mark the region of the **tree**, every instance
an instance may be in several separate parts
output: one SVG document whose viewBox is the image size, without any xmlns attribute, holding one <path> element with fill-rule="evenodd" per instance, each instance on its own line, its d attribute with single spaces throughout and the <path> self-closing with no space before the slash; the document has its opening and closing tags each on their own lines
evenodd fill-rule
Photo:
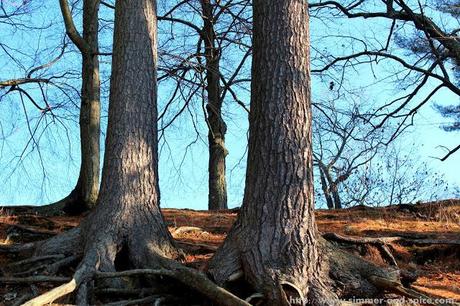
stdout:
<svg viewBox="0 0 460 306">
<path fill-rule="evenodd" d="M 378 77 L 383 81 L 392 80 L 400 93 L 378 106 L 370 114 L 369 123 L 379 130 L 389 119 L 399 122 L 394 132 L 395 136 L 412 124 L 413 118 L 422 107 L 431 101 L 436 94 L 445 89 L 453 95 L 460 95 L 460 89 L 457 81 L 460 58 L 460 44 L 458 22 L 458 1 L 454 0 L 430 1 L 392 0 L 374 1 L 321 1 L 311 4 L 312 12 L 319 18 L 327 18 L 332 16 L 336 20 L 342 16 L 351 20 L 367 20 L 360 25 L 369 29 L 379 28 L 378 32 L 387 31 L 387 35 L 377 35 L 373 33 L 371 37 L 363 35 L 367 30 L 356 31 L 349 36 L 341 34 L 343 45 L 349 44 L 345 52 L 339 48 L 330 52 L 317 52 L 321 68 L 313 70 L 320 73 L 332 68 L 337 69 L 338 75 L 349 75 L 350 70 L 356 70 L 362 64 L 369 65 L 373 72 L 378 64 L 384 62 L 394 66 L 393 72 Z M 460 145 L 449 150 L 441 160 L 444 160 L 460 149 Z"/>
<path fill-rule="evenodd" d="M 227 128 L 221 114 L 222 110 L 222 104 L 220 78 L 220 69 L 219 65 L 221 48 L 216 47 L 216 34 L 214 28 L 214 7 L 210 0 L 201 0 L 203 21 L 204 23 L 202 37 L 205 45 L 207 92 L 208 103 L 206 107 L 208 116 L 207 120 L 209 127 L 208 137 L 209 155 L 209 167 L 208 165 L 209 177 L 208 183 L 209 185 L 208 206 L 210 210 L 223 209 L 227 209 L 226 163 L 225 159 L 228 152 L 225 146 L 225 136 Z"/>
<path fill-rule="evenodd" d="M 166 36 L 165 43 L 161 46 L 163 54 L 161 58 L 162 65 L 160 71 L 164 74 L 159 77 L 160 82 L 175 80 L 176 85 L 172 86 L 171 97 L 166 104 L 165 109 L 160 116 L 163 122 L 165 113 L 177 97 L 180 97 L 179 102 L 184 104 L 177 113 L 173 113 L 173 120 L 168 120 L 162 129 L 168 127 L 182 112 L 188 108 L 192 101 L 201 95 L 202 101 L 197 100 L 199 110 L 205 112 L 203 122 L 193 123 L 199 125 L 205 122 L 208 135 L 208 150 L 209 154 L 208 167 L 208 210 L 227 209 L 226 157 L 228 153 L 225 143 L 225 136 L 228 129 L 223 116 L 225 96 L 230 93 L 237 102 L 244 107 L 243 103 L 239 100 L 233 88 L 241 82 L 241 71 L 251 52 L 245 42 L 248 33 L 241 30 L 248 22 L 244 15 L 249 5 L 247 1 L 239 1 L 231 0 L 223 2 L 208 0 L 182 1 L 167 9 L 165 14 L 159 17 L 159 21 L 169 21 L 176 31 Z M 177 42 L 178 33 L 184 33 L 184 41 Z M 192 16 L 196 14 L 199 18 L 197 23 Z M 228 52 L 227 58 L 223 55 Z"/>
<path fill-rule="evenodd" d="M 383 145 L 383 142 L 386 135 L 380 131 L 372 129 L 362 118 L 360 106 L 344 99 L 315 103 L 315 109 L 313 123 L 313 142 L 314 146 L 313 151 L 314 165 L 319 173 L 319 182 L 327 205 L 329 209 L 338 209 L 342 208 L 342 196 L 340 190 L 342 186 L 353 174 L 356 170 L 370 162 L 375 156 Z M 345 109 L 340 108 L 340 104 L 346 104 Z"/>
<path fill-rule="evenodd" d="M 73 18 L 67 0 L 63 0 L 59 2 L 67 34 L 70 39 L 75 45 L 81 54 L 82 58 L 81 76 L 82 82 L 80 98 L 79 118 L 81 157 L 79 176 L 75 187 L 69 195 L 57 202 L 39 207 L 33 207 L 32 210 L 41 213 L 48 214 L 59 213 L 63 211 L 72 214 L 78 214 L 95 206 L 99 188 L 100 158 L 100 88 L 98 42 L 99 22 L 98 17 L 99 1 L 83 0 L 83 36 L 80 35 L 74 24 Z M 33 75 L 57 63 L 63 56 L 69 43 L 65 42 L 59 55 L 48 63 L 41 65 L 30 70 L 25 78 L 8 80 L 0 82 L 0 89 L 4 87 L 10 87 L 7 93 L 18 91 L 21 95 L 25 95 L 44 115 L 51 114 L 54 120 L 57 116 L 53 111 L 56 106 L 49 104 L 48 91 L 43 88 L 43 84 L 50 84 L 59 87 L 54 79 L 65 78 L 67 74 L 71 74 L 70 68 L 60 75 L 56 73 L 50 77 L 33 77 Z M 22 89 L 23 84 L 38 84 L 46 107 L 40 107 L 33 97 L 33 89 L 28 93 L 27 89 Z M 27 13 L 26 1 L 16 9 L 14 14 Z M 60 88 L 64 93 L 68 88 Z"/>
<path fill-rule="evenodd" d="M 83 0 L 83 36 L 80 35 L 75 27 L 70 10 L 68 6 L 67 0 L 60 0 L 60 4 L 61 10 L 65 24 L 67 34 L 82 54 L 82 81 L 80 114 L 79 118 L 80 134 L 81 158 L 80 173 L 75 187 L 71 193 L 63 199 L 47 206 L 52 209 L 58 209 L 62 208 L 65 212 L 72 214 L 77 214 L 94 207 L 96 203 L 99 189 L 100 155 L 100 85 L 98 51 L 98 26 L 99 22 L 98 18 L 99 0 Z"/>
<path fill-rule="evenodd" d="M 210 262 L 209 271 L 218 284 L 224 284 L 241 274 L 265 300 L 264 305 L 291 305 L 290 302 L 304 304 L 307 300 L 310 305 L 337 305 L 337 296 L 346 296 L 354 290 L 362 296 L 375 294 L 376 287 L 371 284 L 369 272 L 381 275 L 382 271 L 371 267 L 368 263 L 340 252 L 320 238 L 316 227 L 314 215 L 312 147 L 311 132 L 312 117 L 310 101 L 309 34 L 308 11 L 304 0 L 277 1 L 255 0 L 253 4 L 254 24 L 251 103 L 248 162 L 244 200 L 239 216 L 224 242 Z M 347 285 L 336 287 L 333 283 L 334 278 L 344 283 L 355 282 L 360 288 L 351 289 Z"/>
<path fill-rule="evenodd" d="M 83 259 L 75 275 L 76 286 L 83 290 L 88 275 L 92 276 L 96 269 L 103 271 L 115 271 L 115 257 L 122 248 L 126 248 L 134 266 L 157 266 L 160 257 L 177 257 L 178 253 L 161 215 L 159 205 L 156 111 L 156 69 L 157 57 L 156 10 L 154 1 L 146 0 L 127 1 L 117 1 L 116 8 L 109 113 L 109 119 L 101 187 L 96 208 L 93 213 L 84 220 L 79 229 L 51 240 L 38 247 L 37 253 L 51 253 L 78 254 L 84 251 Z M 54 290 L 61 293 L 62 288 L 69 288 L 70 284 L 66 284 Z M 80 238 L 83 242 L 83 250 L 78 242 Z M 87 304 L 84 296 L 80 303 Z M 38 297 L 39 302 L 44 297 Z"/>
<path fill-rule="evenodd" d="M 448 184 L 443 175 L 430 168 L 426 163 L 420 162 L 420 157 L 418 153 L 419 147 L 416 143 L 411 145 L 406 142 L 393 142 L 383 150 L 380 150 L 372 160 L 364 166 L 356 169 L 351 176 L 349 180 L 345 181 L 340 191 L 343 201 L 346 206 L 355 205 L 364 205 L 375 206 L 414 203 L 420 201 L 430 201 L 448 198 L 456 193 Z"/>
<path fill-rule="evenodd" d="M 301 295 L 305 296 L 309 287 L 318 287 L 309 291 L 319 290 L 323 286 L 322 282 L 315 283 L 320 277 L 317 238 L 318 234 L 314 220 L 311 137 L 310 83 L 309 74 L 308 13 L 303 1 L 257 1 L 253 1 L 253 57 L 251 103 L 249 138 L 248 164 L 243 205 L 237 220 L 222 246 L 213 258 L 209 269 L 218 283 L 224 283 L 233 273 L 242 270 L 252 285 L 268 299 L 270 304 L 284 305 L 288 301 L 282 291 L 284 285 L 292 283 L 299 287 Z"/>
</svg>

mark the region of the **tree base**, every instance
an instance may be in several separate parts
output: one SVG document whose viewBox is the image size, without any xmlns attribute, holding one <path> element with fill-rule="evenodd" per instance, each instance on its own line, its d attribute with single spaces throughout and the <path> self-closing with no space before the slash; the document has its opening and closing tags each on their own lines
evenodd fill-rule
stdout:
<svg viewBox="0 0 460 306">
<path fill-rule="evenodd" d="M 344 300 L 356 298 L 369 298 L 382 297 L 384 293 L 393 293 L 403 296 L 413 298 L 426 297 L 421 294 L 403 286 L 403 282 L 408 285 L 416 279 L 407 281 L 407 275 L 399 270 L 397 266 L 381 267 L 361 257 L 352 254 L 339 248 L 334 244 L 319 237 L 317 246 L 318 254 L 318 262 L 306 269 L 307 273 L 299 277 L 297 273 L 287 274 L 285 270 L 275 270 L 282 267 L 282 257 L 278 263 L 263 263 L 271 267 L 266 269 L 274 273 L 263 273 L 252 266 L 247 266 L 252 260 L 247 258 L 249 252 L 244 252 L 238 248 L 237 240 L 229 239 L 222 249 L 218 252 L 209 265 L 209 272 L 218 285 L 236 290 L 250 286 L 253 290 L 249 297 L 252 303 L 261 303 L 261 305 L 342 305 Z"/>
<path fill-rule="evenodd" d="M 394 293 L 413 298 L 418 298 L 423 296 L 401 285 L 401 276 L 397 268 L 381 268 L 364 259 L 339 249 L 336 245 L 321 238 L 317 239 L 318 261 L 317 269 L 312 270 L 296 283 L 290 275 L 270 274 L 249 274 L 254 272 L 253 267 L 243 266 L 247 261 L 234 244 L 226 244 L 226 257 L 218 257 L 211 263 L 209 272 L 216 282 L 211 281 L 205 274 L 184 266 L 174 259 L 181 259 L 181 252 L 173 247 L 160 248 L 151 244 L 146 244 L 144 239 L 129 235 L 135 229 L 121 226 L 99 228 L 98 233 L 91 232 L 95 216 L 90 215 L 79 227 L 44 241 L 38 242 L 21 250 L 32 252 L 32 258 L 17 263 L 20 267 L 31 263 L 35 269 L 43 265 L 38 264 L 46 262 L 45 275 L 34 275 L 33 271 L 23 271 L 32 276 L 10 278 L 9 282 L 65 282 L 65 283 L 29 301 L 24 305 L 45 305 L 73 292 L 77 304 L 83 305 L 92 304 L 92 293 L 102 291 L 121 292 L 127 288 L 124 278 L 128 277 L 141 276 L 149 281 L 149 286 L 154 290 L 151 295 L 145 297 L 145 301 L 154 301 L 164 298 L 169 299 L 172 287 L 177 300 L 177 288 L 189 288 L 218 305 L 277 305 L 299 305 L 304 302 L 309 305 L 338 305 L 342 303 L 339 299 L 381 297 L 384 292 Z M 80 261 L 72 280 L 61 276 L 53 276 L 61 269 L 73 264 Z M 264 287 L 256 287 L 252 281 L 255 277 L 259 277 Z M 130 290 L 136 290 L 136 283 L 130 283 L 135 286 Z M 182 295 L 188 290 L 180 290 Z M 88 240 L 84 237 L 95 237 Z M 160 240 L 164 238 L 151 237 Z M 307 291 L 303 288 L 306 283 Z M 113 225 L 113 221 L 106 224 Z"/>
<path fill-rule="evenodd" d="M 39 206 L 24 205 L 18 206 L 10 206 L 0 207 L 0 208 L 5 210 L 12 214 L 30 213 L 48 217 L 53 216 L 60 216 L 64 215 L 73 216 L 77 216 L 82 214 L 88 211 L 96 205 L 94 203 L 90 203 L 83 198 L 75 189 L 69 195 L 62 199 L 53 203 L 48 204 Z"/>
</svg>

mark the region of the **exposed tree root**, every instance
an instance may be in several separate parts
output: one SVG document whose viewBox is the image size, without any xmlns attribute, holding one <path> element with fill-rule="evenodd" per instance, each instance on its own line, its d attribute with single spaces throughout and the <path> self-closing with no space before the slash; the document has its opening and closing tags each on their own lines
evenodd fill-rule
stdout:
<svg viewBox="0 0 460 306">
<path fill-rule="evenodd" d="M 64 258 L 60 256 L 56 257 L 59 258 L 63 258 L 51 264 L 47 263 L 39 265 L 34 266 L 31 268 L 27 270 L 14 273 L 12 274 L 16 277 L 26 275 L 33 274 L 41 270 L 42 270 L 48 274 L 56 274 L 60 268 L 62 268 L 71 264 L 76 261 L 80 257 L 78 256 L 71 256 Z M 47 256 L 52 257 L 52 254 Z"/>
<path fill-rule="evenodd" d="M 16 244 L 0 244 L 0 252 L 7 253 L 17 253 L 26 252 L 34 250 L 37 244 L 36 242 L 30 242 L 32 243 Z"/>
<path fill-rule="evenodd" d="M 72 278 L 59 276 L 41 275 L 26 277 L 1 277 L 0 283 L 30 284 L 44 282 L 63 284 L 29 301 L 23 305 L 45 305 L 75 291 L 78 304 L 88 304 L 91 299 L 89 295 L 94 282 L 99 285 L 94 292 L 99 293 L 139 294 L 138 302 L 143 301 L 154 302 L 165 296 L 161 291 L 150 291 L 148 296 L 142 297 L 141 291 L 134 289 L 123 289 L 117 286 L 110 288 L 100 288 L 99 283 L 106 284 L 103 280 L 114 279 L 107 284 L 116 284 L 121 278 L 138 276 L 163 277 L 175 280 L 199 292 L 218 305 L 241 305 L 248 306 L 251 302 L 264 300 L 267 296 L 260 293 L 246 295 L 246 301 L 225 289 L 230 283 L 248 280 L 246 267 L 241 259 L 241 254 L 236 248 L 225 250 L 225 264 L 221 266 L 226 278 L 216 278 L 217 285 L 201 272 L 184 266 L 177 261 L 164 257 L 161 251 L 142 240 L 114 240 L 110 235 L 87 241 L 85 249 L 81 247 L 84 240 L 81 233 L 87 230 L 83 224 L 84 231 L 80 227 L 49 239 L 24 246 L 15 246 L 14 250 L 22 250 L 33 251 L 33 257 L 13 263 L 10 267 L 28 266 L 32 264 L 53 261 L 46 265 L 39 265 L 25 272 L 29 273 L 43 269 L 46 273 L 55 274 L 60 268 L 68 265 L 82 258 L 80 265 Z M 278 278 L 279 294 L 284 295 L 284 302 L 301 300 L 318 301 L 326 297 L 326 303 L 312 302 L 311 305 L 334 305 L 340 303 L 338 299 L 356 296 L 363 297 L 371 297 L 388 292 L 411 298 L 425 298 L 427 297 L 409 288 L 404 287 L 401 281 L 404 277 L 392 260 L 388 260 L 393 269 L 379 267 L 359 257 L 339 249 L 323 239 L 319 239 L 318 247 L 320 268 L 316 278 L 309 278 L 308 297 L 304 296 L 302 287 L 288 279 Z M 357 244 L 367 243 L 385 246 L 389 242 L 399 241 L 400 237 L 378 238 L 365 238 L 361 239 L 326 233 L 325 237 L 335 241 Z M 117 271 L 115 260 L 123 252 L 127 252 L 131 267 L 138 268 L 122 271 Z M 107 305 L 130 305 L 134 300 L 110 303 Z M 388 249 L 389 255 L 387 259 L 394 258 Z M 252 292 L 260 292 L 256 286 Z M 133 245 L 134 249 L 130 250 L 128 245 Z"/>
<path fill-rule="evenodd" d="M 39 228 L 37 228 L 33 226 L 29 226 L 18 224 L 14 224 L 10 226 L 10 228 L 14 228 L 27 233 L 38 236 L 48 236 L 47 237 L 56 235 L 56 232 L 50 230 Z"/>
<path fill-rule="evenodd" d="M 49 304 L 53 302 L 57 299 L 70 293 L 74 291 L 77 286 L 75 279 L 72 279 L 71 281 L 53 289 L 39 296 L 34 298 L 23 304 L 23 306 L 38 306 L 45 305 Z"/>
<path fill-rule="evenodd" d="M 9 265 L 9 268 L 27 265 L 36 263 L 42 261 L 46 261 L 52 259 L 61 259 L 65 257 L 63 254 L 54 254 L 52 255 L 47 255 L 35 257 L 30 258 L 14 262 Z"/>
<path fill-rule="evenodd" d="M 213 301 L 220 305 L 230 306 L 235 305 L 248 306 L 250 305 L 228 291 L 218 286 L 210 280 L 205 275 L 198 271 L 184 266 L 177 262 L 164 258 L 161 260 L 163 266 L 168 267 L 164 269 L 145 269 L 131 270 L 119 272 L 97 272 L 95 276 L 99 278 L 116 277 L 138 275 L 159 275 L 171 277 L 203 294 Z"/>
<path fill-rule="evenodd" d="M 363 297 L 372 297 L 386 292 L 395 294 L 404 297 L 421 300 L 429 300 L 430 297 L 410 288 L 403 286 L 404 283 L 408 284 L 412 283 L 417 278 L 412 275 L 406 275 L 407 271 L 399 270 L 396 266 L 389 268 L 378 267 L 362 258 L 355 256 L 350 256 L 350 254 L 335 247 L 323 248 L 326 251 L 329 258 L 330 266 L 330 274 L 335 283 L 334 288 L 339 292 L 340 297 L 352 297 L 356 296 Z M 369 243 L 374 243 L 373 239 L 363 238 Z M 414 278 L 408 283 L 406 283 L 407 278 Z"/>
<path fill-rule="evenodd" d="M 182 247 L 184 246 L 188 249 L 191 249 L 197 252 L 200 251 L 205 251 L 211 253 L 215 252 L 218 248 L 217 246 L 210 245 L 199 243 L 193 243 L 182 241 L 177 241 L 177 244 Z"/>
<path fill-rule="evenodd" d="M 202 232 L 204 230 L 198 227 L 186 226 L 182 226 L 180 227 L 179 227 L 172 232 L 172 235 L 175 236 L 177 235 L 186 233 L 196 231 Z"/>
<path fill-rule="evenodd" d="M 93 270 L 90 266 L 82 264 L 71 280 L 61 277 L 52 277 L 38 276 L 31 278 L 19 278 L 1 279 L 0 282 L 11 282 L 15 283 L 22 282 L 32 282 L 51 281 L 62 282 L 67 281 L 66 283 L 47 292 L 27 302 L 23 305 L 45 305 L 53 302 L 61 297 L 73 292 L 94 277 L 95 279 L 112 278 L 117 278 L 129 276 L 147 275 L 164 276 L 170 277 L 177 280 L 186 285 L 200 292 L 212 300 L 220 305 L 229 306 L 249 306 L 249 304 L 224 289 L 217 286 L 203 274 L 193 269 L 186 267 L 175 261 L 164 258 L 161 260 L 163 265 L 169 267 L 162 269 L 139 269 L 116 272 L 102 272 Z"/>
<path fill-rule="evenodd" d="M 50 274 L 54 274 L 58 272 L 58 270 L 73 263 L 79 259 L 80 259 L 80 256 L 76 255 L 72 255 L 72 256 L 67 257 L 52 264 L 46 266 L 45 271 Z"/>
<path fill-rule="evenodd" d="M 408 245 L 429 245 L 433 244 L 442 245 L 450 245 L 457 246 L 457 240 L 433 239 L 427 239 L 426 237 L 414 238 L 410 238 L 406 236 L 402 237 L 381 237 L 377 238 L 363 237 L 353 237 L 341 235 L 334 233 L 326 233 L 322 236 L 330 241 L 335 241 L 340 243 L 362 245 L 368 244 L 376 246 L 379 250 L 382 256 L 391 266 L 398 267 L 398 264 L 389 247 L 391 243 L 397 242 Z M 406 287 L 416 281 L 417 277 L 416 273 L 411 272 L 404 270 L 399 270 L 400 279 L 403 285 Z M 398 293 L 404 292 L 402 291 Z"/>
<path fill-rule="evenodd" d="M 103 305 L 106 306 L 120 306 L 135 305 L 149 303 L 153 303 L 153 305 L 160 305 L 160 303 L 166 299 L 164 296 L 156 295 L 146 297 L 137 299 L 125 300 L 120 301 L 106 304 Z"/>
<path fill-rule="evenodd" d="M 418 238 L 413 238 L 405 236 L 381 237 L 376 238 L 366 237 L 355 238 L 353 237 L 341 235 L 334 233 L 327 233 L 323 234 L 324 239 L 330 240 L 348 242 L 359 244 L 387 244 L 393 242 L 402 242 L 407 244 L 424 245 L 438 244 L 455 245 L 460 245 L 460 240 L 456 239 L 440 239 Z"/>
<path fill-rule="evenodd" d="M 388 239 L 374 238 L 370 238 L 364 237 L 361 239 L 339 235 L 334 233 L 326 233 L 322 236 L 328 240 L 343 242 L 351 243 L 360 245 L 363 244 L 371 244 L 377 246 L 377 247 L 382 255 L 387 261 L 391 265 L 397 267 L 398 265 L 396 260 L 389 249 L 387 244 L 391 242 L 396 241 L 398 237 L 389 237 Z"/>
<path fill-rule="evenodd" d="M 124 288 L 96 288 L 96 294 L 101 295 L 111 295 L 128 296 L 133 295 L 138 296 L 153 295 L 154 293 L 158 293 L 158 290 L 151 288 L 130 289 Z"/>
<path fill-rule="evenodd" d="M 159 276 L 173 279 L 201 293 L 219 305 L 231 306 L 235 305 L 248 306 L 248 303 L 215 284 L 199 271 L 186 267 L 174 260 L 165 257 L 177 258 L 181 253 L 168 244 L 160 241 L 143 240 L 146 238 L 155 237 L 155 232 L 150 235 L 135 235 L 136 229 L 128 227 L 126 222 L 122 224 L 115 222 L 105 222 L 107 229 L 96 227 L 90 217 L 79 227 L 46 240 L 35 243 L 26 249 L 33 254 L 33 258 L 22 261 L 27 264 L 49 260 L 54 260 L 47 272 L 55 273 L 61 267 L 74 262 L 79 258 L 83 258 L 72 278 L 40 275 L 36 276 L 19 278 L 1 278 L 0 282 L 11 283 L 59 282 L 63 284 L 51 290 L 28 301 L 23 305 L 45 305 L 75 291 L 77 304 L 89 304 L 90 299 L 89 294 L 93 281 L 104 284 L 120 284 L 121 277 L 138 275 L 147 276 Z M 116 260 L 123 252 L 127 257 L 129 267 L 148 268 L 123 271 L 117 271 Z M 122 229 L 132 235 L 119 236 L 118 229 Z M 84 234 L 95 231 L 98 235 Z M 115 280 L 110 282 L 103 281 L 110 278 Z M 146 228 L 155 228 L 146 224 Z M 43 269 L 42 265 L 35 268 Z"/>
<path fill-rule="evenodd" d="M 172 278 L 198 291 L 220 306 L 241 305 L 248 306 L 253 302 L 264 299 L 264 295 L 257 293 L 251 295 L 244 301 L 225 289 L 218 286 L 200 272 L 182 265 L 176 261 L 155 255 L 153 257 L 161 268 L 157 269 L 138 269 L 122 271 L 101 271 L 101 257 L 95 252 L 90 251 L 85 257 L 72 278 L 53 276 L 43 276 L 0 278 L 0 283 L 18 283 L 57 282 L 63 284 L 25 303 L 24 305 L 47 305 L 66 295 L 84 287 L 93 280 L 134 276 L 159 276 Z M 427 298 L 426 296 L 403 286 L 400 281 L 400 275 L 398 269 L 386 269 L 378 267 L 360 257 L 350 256 L 350 254 L 335 247 L 326 242 L 320 240 L 321 258 L 326 259 L 328 263 L 325 267 L 330 278 L 327 284 L 331 285 L 330 290 L 336 292 L 339 297 L 350 297 L 354 296 L 367 297 L 372 297 L 385 291 L 412 298 Z M 27 264 L 49 260 L 57 260 L 54 264 L 78 260 L 78 254 L 64 258 L 58 254 L 53 255 L 49 254 L 16 262 L 13 266 L 23 263 Z M 161 301 L 165 294 L 155 294 L 132 300 L 122 300 L 105 305 L 131 305 L 137 303 L 143 303 Z M 288 300 L 292 300 L 297 292 L 299 299 L 304 300 L 301 289 L 294 284 L 284 281 L 280 285 Z M 229 276 L 226 283 L 241 280 L 244 275 L 243 270 L 239 270 Z M 117 287 L 110 290 L 106 289 L 106 293 L 115 292 L 122 294 L 132 293 L 136 290 L 124 290 Z M 38 244 L 42 247 L 52 245 L 56 242 L 45 241 Z M 308 299 L 313 298 L 314 282 Z M 53 237 L 53 239 L 62 241 L 62 237 Z M 328 305 L 335 305 L 333 301 L 329 300 Z M 312 305 L 325 305 L 327 304 L 318 304 L 312 303 Z M 74 236 L 67 234 L 67 238 Z M 45 252 L 37 250 L 39 254 Z M 87 291 L 82 294 L 87 296 Z M 105 290 L 98 290 L 99 293 Z M 69 241 L 68 245 L 73 245 Z"/>
<path fill-rule="evenodd" d="M 38 276 L 22 277 L 1 277 L 0 279 L 0 283 L 9 284 L 31 284 L 43 282 L 58 283 L 68 282 L 70 278 L 66 277 L 52 276 L 40 275 L 36 275 Z"/>
<path fill-rule="evenodd" d="M 307 299 L 302 296 L 303 289 L 297 284 L 284 281 L 279 281 L 281 289 L 286 295 L 288 301 L 309 301 L 309 305 L 340 305 L 345 303 L 338 298 L 345 299 L 354 297 L 367 298 L 381 296 L 384 292 L 397 294 L 401 296 L 420 299 L 428 297 L 412 289 L 404 287 L 402 279 L 409 277 L 403 273 L 397 268 L 396 261 L 388 249 L 382 249 L 389 252 L 388 256 L 391 267 L 387 268 L 380 267 L 360 257 L 340 249 L 323 239 L 319 239 L 319 261 L 322 265 L 319 275 L 323 282 L 319 286 L 306 277 L 306 281 L 310 281 Z M 229 286 L 231 282 L 236 282 L 248 278 L 247 272 L 252 273 L 251 268 L 244 265 L 245 261 L 236 248 L 231 249 L 227 243 L 227 249 L 219 255 L 218 260 L 211 263 L 209 272 L 215 277 L 218 284 Z M 389 241 L 398 241 L 394 238 L 380 240 L 363 238 L 363 241 L 352 238 L 348 240 L 345 236 L 345 240 L 339 239 L 343 242 L 360 244 L 369 243 L 380 245 L 384 245 Z M 262 299 L 260 293 L 256 293 L 247 298 L 253 301 Z M 333 294 L 325 293 L 321 290 L 327 290 Z M 267 295 L 263 295 L 266 304 Z M 254 285 L 255 290 L 261 289 Z"/>
</svg>

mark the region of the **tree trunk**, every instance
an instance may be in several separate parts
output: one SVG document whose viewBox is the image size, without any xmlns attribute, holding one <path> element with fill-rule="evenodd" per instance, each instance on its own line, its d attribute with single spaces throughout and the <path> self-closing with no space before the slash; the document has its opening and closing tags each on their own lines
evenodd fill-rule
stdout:
<svg viewBox="0 0 460 306">
<path fill-rule="evenodd" d="M 337 184 L 336 182 L 333 182 L 330 186 L 334 201 L 334 208 L 337 209 L 342 209 L 342 206 L 340 197 Z"/>
<path fill-rule="evenodd" d="M 68 213 L 79 213 L 94 207 L 97 199 L 99 187 L 100 157 L 100 85 L 98 51 L 98 17 L 99 1 L 95 0 L 84 0 L 83 5 L 83 38 L 90 47 L 90 53 L 82 53 L 82 81 L 80 119 L 81 166 L 78 181 L 73 192 L 74 200 L 66 203 L 64 210 Z"/>
<path fill-rule="evenodd" d="M 309 48 L 309 20 L 307 4 L 305 0 L 253 0 L 254 23 L 252 77 L 248 162 L 243 206 L 237 219 L 224 242 L 209 263 L 208 272 L 219 285 L 227 285 L 241 275 L 263 298 L 263 305 L 339 305 L 338 297 L 371 296 L 379 291 L 370 280 L 376 275 L 383 279 L 388 279 L 388 273 L 359 258 L 339 250 L 322 239 L 318 233 L 314 215 L 311 127 Z"/>
<path fill-rule="evenodd" d="M 321 185 L 324 196 L 325 196 L 326 202 L 328 209 L 334 209 L 334 205 L 333 200 L 329 192 L 329 189 L 327 181 L 324 173 L 321 167 L 322 166 L 319 166 L 320 178 Z"/>
<path fill-rule="evenodd" d="M 79 176 L 75 187 L 69 195 L 63 199 L 57 202 L 34 209 L 41 214 L 55 214 L 61 211 L 71 214 L 79 214 L 94 207 L 97 201 L 99 186 L 100 160 L 100 84 L 98 50 L 98 22 L 99 0 L 83 0 L 83 35 L 81 39 L 85 47 L 77 42 L 76 44 L 82 55 L 82 80 L 80 113 L 79 117 L 81 160 Z M 71 33 L 66 23 L 67 32 L 72 40 L 72 35 L 79 36 L 79 33 Z M 70 15 L 65 16 L 66 12 L 63 11 L 64 19 L 73 17 Z M 68 5 L 61 3 L 61 6 Z"/>
<path fill-rule="evenodd" d="M 203 29 L 203 38 L 205 46 L 206 68 L 207 113 L 209 152 L 209 163 L 208 167 L 209 175 L 209 183 L 208 206 L 209 210 L 227 209 L 226 165 L 225 159 L 228 153 L 225 147 L 225 136 L 227 127 L 221 115 L 222 105 L 220 82 L 220 68 L 219 64 L 220 58 L 220 50 L 215 44 L 214 17 L 213 10 L 214 6 L 211 4 L 211 0 L 201 0 L 204 24 Z"/>
<path fill-rule="evenodd" d="M 176 252 L 172 238 L 165 225 L 159 206 L 160 195 L 158 182 L 157 123 L 157 95 L 156 74 L 157 60 L 156 5 L 154 0 L 121 0 L 116 2 L 114 40 L 108 126 L 101 188 L 97 206 L 95 211 L 86 223 L 86 237 L 90 243 L 99 245 L 98 241 L 108 239 L 120 248 L 126 245 L 130 256 L 137 265 L 143 262 L 148 250 L 153 250 L 163 256 L 172 257 Z"/>
<path fill-rule="evenodd" d="M 314 220 L 312 164 L 310 86 L 309 65 L 309 33 L 307 4 L 302 0 L 255 0 L 253 4 L 254 22 L 252 79 L 248 164 L 243 205 L 238 218 L 223 245 L 212 259 L 209 270 L 218 283 L 223 283 L 235 272 L 242 269 L 247 280 L 264 295 L 269 305 L 287 305 L 286 293 L 295 287 L 302 298 L 312 293 L 324 295 L 324 287 L 317 241 L 318 233 Z"/>
<path fill-rule="evenodd" d="M 157 93 L 156 76 L 157 58 L 156 5 L 154 0 L 117 0 L 116 6 L 108 123 L 101 187 L 95 209 L 83 220 L 77 233 L 80 238 L 76 252 L 84 253 L 82 261 L 75 275 L 76 283 L 84 287 L 86 282 L 96 270 L 110 272 L 115 270 L 115 260 L 121 251 L 129 259 L 128 265 L 136 267 L 159 267 L 164 257 L 173 258 L 178 256 L 172 237 L 167 229 L 159 207 L 160 198 L 158 180 L 157 125 Z M 55 244 L 70 245 L 61 241 L 66 239 L 65 235 L 51 240 L 40 247 L 36 254 L 53 252 L 66 253 L 64 246 L 56 249 Z"/>
</svg>

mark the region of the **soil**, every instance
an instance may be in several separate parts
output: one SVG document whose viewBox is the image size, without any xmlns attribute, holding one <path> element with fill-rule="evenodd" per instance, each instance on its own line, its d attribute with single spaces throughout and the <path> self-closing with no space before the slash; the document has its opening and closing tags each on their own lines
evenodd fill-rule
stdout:
<svg viewBox="0 0 460 306">
<path fill-rule="evenodd" d="M 398 236 L 411 239 L 460 240 L 460 200 L 446 200 L 437 202 L 400 205 L 378 208 L 361 206 L 342 210 L 316 210 L 316 220 L 321 233 L 331 232 L 356 238 L 365 237 L 390 237 Z M 397 241 L 388 245 L 399 267 L 417 275 L 417 280 L 411 285 L 413 289 L 431 297 L 450 299 L 460 302 L 460 244 L 439 244 L 415 245 Z M 185 264 L 202 270 L 206 268 L 207 262 L 217 248 L 221 244 L 237 215 L 238 209 L 213 212 L 184 209 L 162 209 L 163 213 L 173 236 L 186 253 Z M 0 211 L 0 244 L 7 244 L 28 242 L 46 238 L 78 225 L 82 217 L 44 217 L 23 212 L 15 215 L 10 214 L 6 208 Z M 52 288 L 54 284 L 20 285 L 2 285 L 0 287 L 0 305 L 12 305 L 15 298 L 21 296 L 27 291 L 43 292 Z M 365 245 L 349 250 L 359 254 L 380 265 L 386 265 L 379 252 L 369 245 Z M 0 252 L 0 276 L 8 276 L 4 268 L 21 259 L 13 255 Z M 61 275 L 71 275 L 73 271 L 60 271 Z"/>
</svg>

